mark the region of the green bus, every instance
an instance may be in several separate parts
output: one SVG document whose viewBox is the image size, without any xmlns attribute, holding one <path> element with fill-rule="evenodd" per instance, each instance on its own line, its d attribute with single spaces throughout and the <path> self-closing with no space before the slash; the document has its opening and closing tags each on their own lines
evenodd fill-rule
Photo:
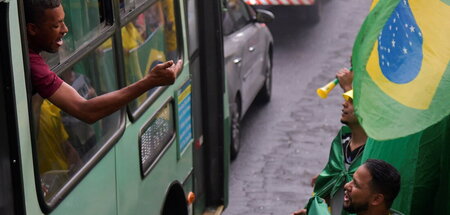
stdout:
<svg viewBox="0 0 450 215">
<path fill-rule="evenodd" d="M 65 22 L 69 29 L 59 52 L 54 54 L 44 53 L 42 55 L 51 69 L 87 99 L 119 89 L 140 79 L 156 64 L 169 60 L 183 59 L 183 70 L 173 85 L 151 89 L 118 111 L 92 124 L 87 124 L 71 116 L 33 92 L 31 85 L 25 24 L 23 0 L 0 0 L 0 102 L 0 214 L 56 214 L 135 215 L 162 214 L 166 215 L 201 214 L 220 214 L 228 200 L 229 143 L 230 139 L 228 104 L 223 66 L 223 47 L 221 27 L 221 3 L 217 1 L 177 0 L 61 0 L 65 13 Z"/>
</svg>

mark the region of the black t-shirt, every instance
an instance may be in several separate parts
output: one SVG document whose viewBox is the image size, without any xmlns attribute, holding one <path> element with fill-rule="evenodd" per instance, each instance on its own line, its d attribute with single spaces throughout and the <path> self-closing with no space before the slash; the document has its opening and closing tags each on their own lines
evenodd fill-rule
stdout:
<svg viewBox="0 0 450 215">
<path fill-rule="evenodd" d="M 346 164 L 351 164 L 355 158 L 363 152 L 365 144 L 351 151 L 350 145 L 349 145 L 351 141 L 351 133 L 348 134 L 345 134 L 342 138 L 342 144 L 344 155 L 344 160 Z"/>
</svg>

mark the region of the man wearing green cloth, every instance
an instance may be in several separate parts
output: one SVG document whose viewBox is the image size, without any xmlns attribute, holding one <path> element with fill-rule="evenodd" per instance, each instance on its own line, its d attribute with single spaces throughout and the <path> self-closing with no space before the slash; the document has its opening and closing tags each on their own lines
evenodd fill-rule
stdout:
<svg viewBox="0 0 450 215">
<path fill-rule="evenodd" d="M 353 179 L 344 185 L 343 209 L 351 213 L 355 213 L 358 215 L 402 215 L 398 212 L 390 209 L 394 200 L 400 191 L 401 179 L 399 172 L 390 164 L 382 160 L 368 159 L 365 163 L 360 166 L 353 175 Z M 326 204 L 318 197 L 315 195 L 307 206 L 308 209 L 302 209 L 293 213 L 293 215 L 304 215 L 308 214 L 313 215 L 329 215 Z"/>
<path fill-rule="evenodd" d="M 359 123 L 354 113 L 353 104 L 353 91 L 351 90 L 343 94 L 345 100 L 342 111 L 341 122 L 346 125 L 342 127 L 338 134 L 334 139 L 332 143 L 328 162 L 320 174 L 312 179 L 312 184 L 314 187 L 314 192 L 316 196 L 326 199 L 331 208 L 331 214 L 334 215 L 349 214 L 342 210 L 344 191 L 344 184 L 352 180 L 352 176 L 361 163 L 361 159 L 365 144 L 367 140 L 367 135 Z"/>
</svg>

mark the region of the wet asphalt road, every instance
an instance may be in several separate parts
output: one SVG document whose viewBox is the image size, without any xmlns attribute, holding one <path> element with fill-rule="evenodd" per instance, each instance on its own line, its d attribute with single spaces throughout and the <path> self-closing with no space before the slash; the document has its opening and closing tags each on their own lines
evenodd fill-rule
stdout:
<svg viewBox="0 0 450 215">
<path fill-rule="evenodd" d="M 348 67 L 353 43 L 360 26 L 369 9 L 371 1 L 343 0 L 330 0 L 323 3 L 321 22 L 315 25 L 300 23 L 296 17 L 297 10 L 286 8 L 270 8 L 277 18 L 269 26 L 274 37 L 273 93 L 271 102 L 265 105 L 253 104 L 243 120 L 241 128 L 241 150 L 236 160 L 231 164 L 229 205 L 223 214 L 228 215 L 284 215 L 304 206 L 311 195 L 310 179 L 321 171 L 328 158 L 330 143 L 341 126 L 339 121 L 342 101 L 342 90 L 338 87 L 332 91 L 327 99 L 323 100 L 316 96 L 315 90 L 333 79 L 339 68 Z"/>
</svg>

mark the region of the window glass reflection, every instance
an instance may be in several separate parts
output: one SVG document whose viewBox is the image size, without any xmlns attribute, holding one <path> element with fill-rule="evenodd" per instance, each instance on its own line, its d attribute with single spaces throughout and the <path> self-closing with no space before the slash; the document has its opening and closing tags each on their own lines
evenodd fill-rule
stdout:
<svg viewBox="0 0 450 215">
<path fill-rule="evenodd" d="M 63 39 L 64 43 L 58 53 L 50 54 L 52 53 L 43 53 L 43 55 L 50 67 L 56 66 L 86 42 L 99 34 L 101 29 L 105 26 L 103 10 L 102 9 L 101 0 L 63 0 L 62 3 L 65 13 L 65 17 L 64 21 L 67 26 L 69 31 Z"/>
<path fill-rule="evenodd" d="M 197 17 L 196 0 L 188 0 L 187 7 L 188 24 L 189 36 L 189 54 L 191 57 L 194 52 L 194 51 L 198 49 L 198 34 L 197 21 Z"/>
<path fill-rule="evenodd" d="M 247 6 L 242 1 L 238 0 L 229 0 L 227 6 L 227 11 L 224 12 L 223 17 L 223 25 L 224 35 L 228 35 L 238 30 L 251 21 L 249 13 L 248 15 Z"/>
<path fill-rule="evenodd" d="M 177 36 L 173 0 L 166 1 L 158 1 L 151 5 L 147 10 L 140 14 L 133 20 L 121 28 L 122 41 L 124 56 L 126 79 L 127 85 L 135 82 L 147 74 L 157 64 L 170 60 L 176 61 L 178 58 Z M 157 89 L 153 89 L 134 100 L 130 105 L 131 110 L 134 111 Z"/>
</svg>

